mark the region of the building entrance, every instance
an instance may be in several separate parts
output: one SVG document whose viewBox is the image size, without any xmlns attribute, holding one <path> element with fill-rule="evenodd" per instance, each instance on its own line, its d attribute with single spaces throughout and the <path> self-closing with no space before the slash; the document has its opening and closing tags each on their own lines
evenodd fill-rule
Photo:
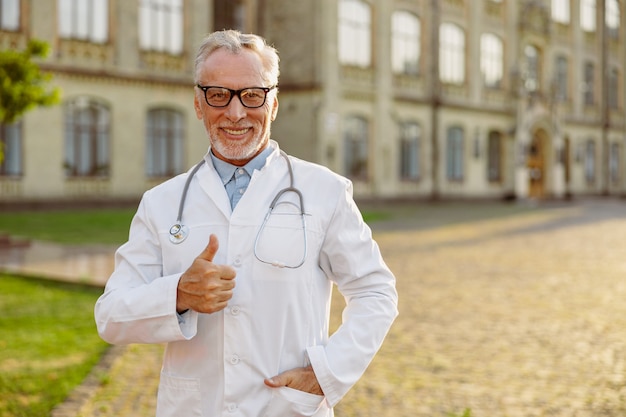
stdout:
<svg viewBox="0 0 626 417">
<path fill-rule="evenodd" d="M 528 152 L 527 165 L 529 176 L 529 198 L 543 198 L 545 194 L 545 142 L 546 144 L 545 134 L 540 131 L 534 133 Z"/>
</svg>

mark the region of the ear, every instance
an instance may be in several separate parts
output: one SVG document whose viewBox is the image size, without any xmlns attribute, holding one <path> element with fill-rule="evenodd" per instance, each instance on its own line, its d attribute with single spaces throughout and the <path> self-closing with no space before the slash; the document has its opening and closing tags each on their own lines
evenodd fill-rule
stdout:
<svg viewBox="0 0 626 417">
<path fill-rule="evenodd" d="M 194 107 L 196 114 L 197 118 L 202 121 L 203 115 L 201 107 L 201 104 L 198 98 L 198 92 L 195 92 L 194 97 Z"/>
<path fill-rule="evenodd" d="M 278 110 L 279 105 L 277 97 L 274 97 L 271 110 L 271 121 L 273 122 L 276 118 Z"/>
</svg>

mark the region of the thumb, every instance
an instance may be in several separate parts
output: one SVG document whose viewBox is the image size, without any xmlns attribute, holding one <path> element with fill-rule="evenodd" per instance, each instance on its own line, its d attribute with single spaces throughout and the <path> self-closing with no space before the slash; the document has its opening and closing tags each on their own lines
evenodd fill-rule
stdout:
<svg viewBox="0 0 626 417">
<path fill-rule="evenodd" d="M 219 242 L 216 235 L 211 234 L 207 245 L 203 251 L 199 254 L 197 258 L 212 262 L 215 255 L 219 247 Z"/>
<path fill-rule="evenodd" d="M 270 387 L 275 388 L 286 386 L 289 382 L 288 374 L 287 376 L 285 371 L 284 373 L 278 375 L 270 378 L 266 378 L 264 381 L 265 384 Z"/>
</svg>

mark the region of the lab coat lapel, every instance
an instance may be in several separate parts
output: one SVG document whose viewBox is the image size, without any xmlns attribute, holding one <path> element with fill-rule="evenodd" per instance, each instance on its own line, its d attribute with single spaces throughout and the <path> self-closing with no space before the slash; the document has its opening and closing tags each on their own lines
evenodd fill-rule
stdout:
<svg viewBox="0 0 626 417">
<path fill-rule="evenodd" d="M 287 177 L 287 168 L 283 158 L 280 154 L 276 144 L 276 150 L 267 158 L 267 164 L 259 171 L 255 171 L 252 176 L 248 188 L 235 208 L 238 218 L 247 222 L 255 222 L 255 217 L 264 216 L 267 209 L 276 192 L 280 187 L 281 182 Z M 260 206 L 265 209 L 259 210 Z"/>
<path fill-rule="evenodd" d="M 232 211 L 231 212 L 230 202 L 221 179 L 219 175 L 213 166 L 210 157 L 205 157 L 205 160 L 208 160 L 203 168 L 199 170 L 197 174 L 201 188 L 209 197 L 226 218 L 230 218 Z"/>
</svg>

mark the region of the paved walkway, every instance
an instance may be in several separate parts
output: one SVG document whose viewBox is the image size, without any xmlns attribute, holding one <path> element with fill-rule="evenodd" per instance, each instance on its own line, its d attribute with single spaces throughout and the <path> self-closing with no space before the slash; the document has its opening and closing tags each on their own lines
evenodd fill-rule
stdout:
<svg viewBox="0 0 626 417">
<path fill-rule="evenodd" d="M 626 200 L 602 200 L 534 207 L 514 205 L 448 204 L 402 208 L 404 217 L 375 223 L 374 230 L 386 259 L 398 279 L 401 312 L 382 349 L 362 379 L 336 409 L 336 416 L 459 417 L 468 409 L 473 417 L 626 417 L 626 223 Z M 131 345 L 112 349 L 101 364 L 69 400 L 54 412 L 52 417 L 152 417 L 162 346 Z M 59 267 L 74 280 L 102 282 L 108 274 L 94 274 L 86 265 L 98 266 L 93 270 L 104 271 L 110 268 L 111 249 L 102 248 L 76 261 L 76 249 L 59 250 Z M 54 276 L 54 256 L 23 254 L 24 264 L 0 256 L 0 267 L 35 273 L 42 270 Z M 337 296 L 332 319 L 333 327 L 339 324 L 341 299 Z"/>
</svg>

